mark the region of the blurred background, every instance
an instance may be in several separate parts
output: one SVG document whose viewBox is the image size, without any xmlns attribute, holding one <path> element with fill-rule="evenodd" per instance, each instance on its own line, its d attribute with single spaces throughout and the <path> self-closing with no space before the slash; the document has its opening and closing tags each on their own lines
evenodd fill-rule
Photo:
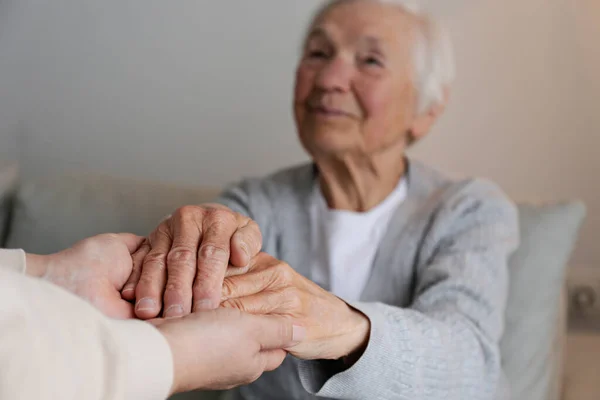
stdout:
<svg viewBox="0 0 600 400">
<path fill-rule="evenodd" d="M 19 161 L 24 174 L 35 175 L 74 169 L 128 177 L 196 185 L 220 186 L 247 176 L 262 175 L 291 164 L 307 160 L 296 138 L 290 111 L 294 72 L 301 36 L 317 0 L 293 1 L 172 1 L 0 0 L 0 161 Z M 597 153 L 600 146 L 600 2 L 596 0 L 439 0 L 426 3 L 447 22 L 456 50 L 458 74 L 449 109 L 430 137 L 413 149 L 413 155 L 455 176 L 484 176 L 494 180 L 516 199 L 550 201 L 581 198 L 588 207 L 588 217 L 572 264 L 592 267 L 600 264 L 600 247 L 595 241 L 600 228 L 600 185 L 596 176 L 600 163 Z"/>
</svg>

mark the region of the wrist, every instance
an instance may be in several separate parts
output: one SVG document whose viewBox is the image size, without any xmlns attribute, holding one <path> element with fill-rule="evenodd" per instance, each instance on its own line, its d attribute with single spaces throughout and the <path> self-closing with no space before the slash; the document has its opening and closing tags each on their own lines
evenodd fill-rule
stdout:
<svg viewBox="0 0 600 400">
<path fill-rule="evenodd" d="M 177 349 L 175 342 L 167 330 L 161 329 L 161 325 L 166 321 L 164 320 L 156 320 L 156 322 L 150 321 L 157 329 L 160 333 L 165 339 L 168 345 L 171 352 L 172 363 L 173 369 L 173 377 L 169 394 L 171 396 L 177 393 L 181 392 L 182 383 L 180 383 L 181 379 L 181 372 L 178 366 L 177 360 L 178 356 L 176 353 Z"/>
<path fill-rule="evenodd" d="M 167 320 L 156 320 L 153 324 L 166 340 L 171 352 L 172 361 L 172 369 L 173 373 L 172 378 L 172 383 L 170 391 L 170 395 L 193 390 L 200 388 L 191 384 L 192 380 L 189 374 L 190 365 L 187 361 L 186 357 L 189 357 L 189 349 L 185 348 L 182 348 L 181 337 L 178 336 L 176 332 L 173 332 Z M 202 378 L 198 376 L 195 376 L 194 383 L 198 383 Z"/>
<path fill-rule="evenodd" d="M 49 256 L 38 255 L 26 253 L 25 273 L 27 276 L 39 278 L 43 277 L 47 272 L 49 264 Z"/>
<path fill-rule="evenodd" d="M 368 317 L 359 311 L 348 306 L 350 313 L 348 320 L 350 324 L 343 342 L 344 344 L 340 357 L 347 363 L 354 364 L 362 355 L 367 346 L 370 335 L 370 321 Z"/>
</svg>

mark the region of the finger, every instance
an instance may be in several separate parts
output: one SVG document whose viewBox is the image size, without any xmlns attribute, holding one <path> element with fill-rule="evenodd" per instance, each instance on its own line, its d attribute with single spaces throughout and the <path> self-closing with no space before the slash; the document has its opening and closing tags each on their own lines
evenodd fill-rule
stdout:
<svg viewBox="0 0 600 400">
<path fill-rule="evenodd" d="M 267 254 L 261 253 L 251 261 L 249 265 L 241 269 L 244 274 L 238 274 L 237 268 L 228 268 L 227 272 L 227 276 L 223 283 L 221 293 L 221 301 L 231 298 L 235 298 L 249 296 L 260 292 L 268 288 L 274 290 L 279 288 L 291 280 L 291 269 L 276 259 Z"/>
<path fill-rule="evenodd" d="M 231 250 L 230 261 L 233 266 L 238 267 L 246 267 L 252 258 L 258 254 L 262 247 L 262 235 L 259 226 L 252 220 L 242 215 L 238 214 L 237 218 L 239 226 L 237 230 L 231 238 Z"/>
<path fill-rule="evenodd" d="M 229 263 L 231 238 L 237 227 L 237 223 L 233 214 L 229 211 L 218 209 L 213 209 L 208 211 L 204 220 L 202 242 L 198 251 L 198 260 L 196 278 L 193 287 L 194 306 L 193 307 L 194 311 L 214 309 L 218 307 L 221 296 L 221 290 L 227 267 Z"/>
<path fill-rule="evenodd" d="M 141 275 L 143 261 L 146 256 L 150 250 L 150 246 L 148 241 L 144 239 L 144 241 L 134 254 L 133 252 L 132 258 L 133 266 L 132 272 L 121 292 L 122 296 L 125 300 L 131 301 L 135 299 L 135 290 Z"/>
<path fill-rule="evenodd" d="M 162 307 L 162 297 L 166 280 L 166 258 L 171 246 L 171 238 L 168 228 L 167 223 L 162 223 L 150 237 L 150 243 L 151 249 L 144 259 L 140 278 L 136 288 L 136 300 L 135 313 L 138 318 L 145 319 L 157 317 Z"/>
<path fill-rule="evenodd" d="M 277 349 L 275 350 L 270 350 L 264 351 L 260 353 L 263 359 L 264 371 L 272 371 L 279 367 L 283 362 L 287 354 L 285 350 Z"/>
<path fill-rule="evenodd" d="M 226 271 L 226 277 L 241 275 L 245 274 L 251 271 L 263 270 L 274 266 L 281 263 L 280 261 L 266 253 L 260 252 L 255 256 L 251 259 L 249 263 L 243 267 L 237 267 L 229 265 Z"/>
<path fill-rule="evenodd" d="M 285 292 L 283 291 L 267 291 L 245 297 L 228 299 L 221 303 L 221 307 L 236 309 L 240 311 L 256 315 L 285 314 L 291 310 L 295 310 L 298 308 L 296 302 L 298 302 Z"/>
<path fill-rule="evenodd" d="M 178 213 L 172 218 L 171 223 L 173 234 L 173 243 L 167 257 L 167 268 L 168 274 L 167 283 L 164 295 L 164 311 L 163 316 L 167 318 L 182 316 L 190 313 L 192 302 L 192 287 L 196 273 L 198 246 L 202 235 L 201 226 L 202 221 L 197 219 L 198 213 L 190 214 L 183 213 Z"/>
<path fill-rule="evenodd" d="M 243 266 L 245 267 L 236 267 L 229 264 L 225 274 L 226 279 L 228 277 L 242 275 L 248 272 L 249 270 L 249 265 Z"/>
<path fill-rule="evenodd" d="M 125 300 L 121 300 L 116 302 L 113 309 L 111 309 L 111 313 L 110 317 L 117 319 L 131 319 L 135 317 L 133 305 Z"/>
<path fill-rule="evenodd" d="M 273 283 L 273 277 L 274 273 L 270 270 L 253 272 L 242 275 L 238 275 L 225 278 L 222 286 L 221 297 L 221 301 L 249 296 L 260 293 L 267 288 L 274 286 Z"/>
<path fill-rule="evenodd" d="M 260 318 L 260 324 L 257 331 L 259 342 L 261 346 L 261 350 L 267 350 L 282 349 L 295 346 L 301 342 L 306 336 L 306 329 L 298 324 L 294 324 L 290 318 L 275 316 L 263 316 L 254 318 Z"/>
<path fill-rule="evenodd" d="M 149 323 L 158 328 L 159 327 L 168 321 L 163 318 L 154 318 L 156 319 L 150 319 L 145 321 L 148 323 Z"/>
<path fill-rule="evenodd" d="M 248 265 L 248 272 L 253 271 L 265 270 L 265 269 L 273 267 L 280 264 L 284 264 L 279 260 L 265 252 L 261 252 L 254 256 L 250 261 Z"/>
<path fill-rule="evenodd" d="M 115 235 L 116 238 L 126 245 L 130 253 L 133 254 L 141 246 L 145 239 L 144 237 L 129 233 L 120 233 Z"/>
</svg>

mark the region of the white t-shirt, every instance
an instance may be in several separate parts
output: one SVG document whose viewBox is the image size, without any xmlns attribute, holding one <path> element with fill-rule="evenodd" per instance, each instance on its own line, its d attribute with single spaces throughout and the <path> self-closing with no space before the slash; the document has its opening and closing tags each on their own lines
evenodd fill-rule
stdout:
<svg viewBox="0 0 600 400">
<path fill-rule="evenodd" d="M 366 212 L 357 212 L 329 209 L 317 181 L 313 193 L 313 206 L 310 212 L 312 257 L 311 276 L 313 281 L 346 301 L 354 301 L 359 299 L 370 275 L 373 261 L 384 234 L 386 233 L 390 219 L 397 208 L 405 200 L 407 193 L 407 182 L 403 177 L 391 194 L 381 203 L 374 208 Z"/>
</svg>

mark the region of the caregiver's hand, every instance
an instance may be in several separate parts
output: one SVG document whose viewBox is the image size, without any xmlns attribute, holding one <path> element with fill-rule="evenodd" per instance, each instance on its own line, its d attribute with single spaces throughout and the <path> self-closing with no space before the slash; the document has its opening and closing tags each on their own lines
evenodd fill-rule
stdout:
<svg viewBox="0 0 600 400">
<path fill-rule="evenodd" d="M 132 271 L 132 253 L 137 250 L 144 239 L 132 234 L 122 233 L 120 234 L 104 234 L 82 240 L 70 248 L 51 255 L 39 255 L 27 254 L 27 274 L 39 277 L 65 289 L 88 301 L 106 315 L 113 318 L 125 319 L 134 317 L 132 304 L 123 299 L 120 292 Z"/>
<path fill-rule="evenodd" d="M 130 300 L 136 299 L 135 313 L 138 318 L 147 319 L 159 316 L 162 308 L 164 317 L 174 317 L 186 315 L 193 311 L 215 309 L 219 304 L 222 284 L 228 266 L 245 267 L 254 256 L 259 252 L 262 245 L 262 236 L 258 226 L 253 220 L 215 203 L 197 206 L 186 206 L 179 209 L 171 216 L 164 220 L 150 235 L 148 239 L 133 256 L 134 263 L 133 272 L 122 292 L 124 298 Z"/>
<path fill-rule="evenodd" d="M 366 316 L 351 307 L 337 297 L 296 272 L 288 265 L 264 253 L 261 253 L 250 261 L 248 272 L 242 275 L 230 276 L 225 279 L 223 287 L 222 307 L 233 308 L 256 314 L 280 315 L 290 317 L 307 329 L 305 341 L 298 345 L 287 349 L 290 354 L 303 359 L 337 359 L 347 356 L 356 356 L 361 354 L 367 344 L 370 330 L 370 322 Z"/>
<path fill-rule="evenodd" d="M 166 338 L 170 346 L 174 362 L 174 381 L 172 392 L 182 392 L 199 389 L 206 390 L 221 390 L 253 382 L 265 371 L 272 371 L 281 364 L 286 355 L 284 348 L 296 345 L 304 339 L 305 329 L 294 324 L 291 319 L 277 316 L 259 316 L 247 314 L 234 309 L 219 309 L 191 314 L 182 318 L 155 320 L 151 321 Z"/>
</svg>

